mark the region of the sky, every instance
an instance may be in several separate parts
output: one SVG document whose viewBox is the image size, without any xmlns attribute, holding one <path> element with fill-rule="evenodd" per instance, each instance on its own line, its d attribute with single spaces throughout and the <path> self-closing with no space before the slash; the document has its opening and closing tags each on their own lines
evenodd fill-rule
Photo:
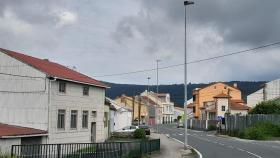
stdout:
<svg viewBox="0 0 280 158">
<path fill-rule="evenodd" d="M 0 47 L 20 52 L 43 59 L 47 59 L 69 67 L 75 67 L 77 71 L 81 72 L 96 79 L 109 82 L 132 84 L 147 84 L 147 78 L 151 77 L 150 84 L 156 84 L 156 71 L 151 71 L 126 75 L 102 76 L 113 74 L 123 73 L 156 68 L 156 60 L 160 59 L 159 68 L 184 63 L 184 9 L 183 0 L 121 0 L 115 1 L 107 0 L 0 0 Z M 280 0 L 274 0 L 236 0 L 232 1 L 220 0 L 194 0 L 195 4 L 187 7 L 187 62 L 226 54 L 244 50 L 280 41 Z M 267 81 L 276 79 L 280 77 L 280 44 L 251 52 L 188 65 L 188 82 L 195 83 L 201 83 L 238 80 L 243 81 Z M 159 70 L 159 84 L 178 84 L 184 82 L 184 71 L 183 66 Z"/>
</svg>

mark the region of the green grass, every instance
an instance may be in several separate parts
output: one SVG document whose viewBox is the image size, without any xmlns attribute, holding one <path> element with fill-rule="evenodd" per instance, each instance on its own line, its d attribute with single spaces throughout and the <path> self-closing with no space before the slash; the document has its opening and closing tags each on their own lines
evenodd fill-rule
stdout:
<svg viewBox="0 0 280 158">
<path fill-rule="evenodd" d="M 267 140 L 271 139 L 275 137 L 280 137 L 280 125 L 277 125 L 270 122 L 258 122 L 250 127 L 243 130 L 238 133 L 237 134 L 238 137 L 246 139 L 257 140 Z"/>
</svg>

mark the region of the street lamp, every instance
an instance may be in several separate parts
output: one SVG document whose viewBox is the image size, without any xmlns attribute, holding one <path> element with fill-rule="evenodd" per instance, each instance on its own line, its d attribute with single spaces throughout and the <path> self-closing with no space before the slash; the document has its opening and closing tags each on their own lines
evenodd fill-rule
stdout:
<svg viewBox="0 0 280 158">
<path fill-rule="evenodd" d="M 155 116 L 156 120 L 155 118 L 156 123 L 157 133 L 159 133 L 158 125 L 159 121 L 158 112 L 159 107 L 158 106 L 158 63 L 162 60 L 157 59 L 156 61 L 157 63 L 157 89 L 156 87 L 157 94 L 156 105 Z"/>
<path fill-rule="evenodd" d="M 184 113 L 185 117 L 184 124 L 185 131 L 184 136 L 185 137 L 184 148 L 186 149 L 188 148 L 187 133 L 187 122 L 188 118 L 187 109 L 187 31 L 186 27 L 187 17 L 186 9 L 187 7 L 185 6 L 194 4 L 194 2 L 192 1 L 184 1 L 185 11 L 185 34 L 184 51 Z"/>
<path fill-rule="evenodd" d="M 147 90 L 147 94 L 148 104 L 147 102 L 148 108 L 150 108 L 149 101 L 149 87 L 150 83 L 149 85 L 150 82 L 149 82 L 151 78 L 149 76 L 147 79 L 148 81 Z M 151 126 L 152 124 L 150 122 L 149 116 L 150 118 L 150 114 L 149 113 L 148 122 Z"/>
</svg>

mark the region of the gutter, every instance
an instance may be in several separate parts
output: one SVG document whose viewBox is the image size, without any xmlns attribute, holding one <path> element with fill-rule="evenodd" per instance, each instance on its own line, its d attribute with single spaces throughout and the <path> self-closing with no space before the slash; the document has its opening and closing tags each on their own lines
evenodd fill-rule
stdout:
<svg viewBox="0 0 280 158">
<path fill-rule="evenodd" d="M 0 138 L 16 138 L 29 137 L 35 137 L 44 136 L 48 136 L 48 133 L 44 134 L 35 134 L 27 135 L 23 135 L 9 136 L 1 136 Z"/>
</svg>

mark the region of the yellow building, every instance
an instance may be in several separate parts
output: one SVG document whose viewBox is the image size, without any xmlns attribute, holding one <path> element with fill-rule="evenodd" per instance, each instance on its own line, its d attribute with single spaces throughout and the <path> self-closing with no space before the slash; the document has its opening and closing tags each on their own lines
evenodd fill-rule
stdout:
<svg viewBox="0 0 280 158">
<path fill-rule="evenodd" d="M 121 96 L 116 98 L 115 100 L 117 103 L 121 103 L 126 107 L 132 110 L 133 112 L 133 120 L 139 120 L 139 116 L 140 118 L 140 122 L 143 123 L 147 123 L 147 119 L 148 113 L 147 107 L 141 99 L 142 98 L 138 96 L 134 97 L 123 95 Z M 140 112 L 140 117 L 139 114 L 139 110 Z"/>
<path fill-rule="evenodd" d="M 218 116 L 219 112 L 218 103 L 224 104 L 226 103 L 221 103 L 222 98 L 229 98 L 226 100 L 224 99 L 227 104 L 228 109 L 225 109 L 224 105 L 220 106 L 225 110 L 232 110 L 232 112 L 237 112 L 232 109 L 238 110 L 243 112 L 243 114 L 247 113 L 249 109 L 248 108 L 244 103 L 244 102 L 241 97 L 241 92 L 237 87 L 237 83 L 232 86 L 219 82 L 218 83 L 214 83 L 207 86 L 203 88 L 198 88 L 194 90 L 193 91 L 193 104 L 192 104 L 193 109 L 194 117 L 200 119 L 209 119 L 209 114 L 211 115 L 210 118 L 214 118 Z M 204 114 L 208 114 L 208 116 L 204 116 Z M 191 107 L 191 105 L 188 105 L 188 107 Z"/>
</svg>

